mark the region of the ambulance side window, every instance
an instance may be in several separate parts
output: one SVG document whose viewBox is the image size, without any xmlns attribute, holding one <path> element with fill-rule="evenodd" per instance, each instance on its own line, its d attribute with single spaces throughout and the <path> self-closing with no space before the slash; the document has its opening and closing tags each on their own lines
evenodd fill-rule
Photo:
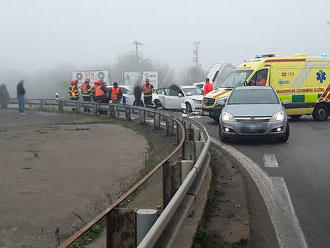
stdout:
<svg viewBox="0 0 330 248">
<path fill-rule="evenodd" d="M 258 71 L 257 71 L 251 79 L 249 83 L 248 82 L 248 86 L 265 86 L 266 84 L 268 72 L 268 69 L 262 69 Z"/>
</svg>

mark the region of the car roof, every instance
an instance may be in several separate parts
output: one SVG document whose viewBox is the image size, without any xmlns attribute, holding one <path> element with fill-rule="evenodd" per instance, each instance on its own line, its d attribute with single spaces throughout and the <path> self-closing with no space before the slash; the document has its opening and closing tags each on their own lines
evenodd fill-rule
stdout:
<svg viewBox="0 0 330 248">
<path fill-rule="evenodd" d="M 194 85 L 190 85 L 188 86 L 181 86 L 181 88 L 196 88 L 201 89 L 199 88 Z"/>
<path fill-rule="evenodd" d="M 236 87 L 235 90 L 241 90 L 256 89 L 273 89 L 272 87 L 266 86 L 243 86 L 239 87 Z"/>
</svg>

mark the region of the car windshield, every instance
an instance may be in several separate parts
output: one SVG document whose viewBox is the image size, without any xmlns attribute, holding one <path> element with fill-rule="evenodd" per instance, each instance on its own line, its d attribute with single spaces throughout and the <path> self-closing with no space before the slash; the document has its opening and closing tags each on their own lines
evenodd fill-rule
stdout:
<svg viewBox="0 0 330 248">
<path fill-rule="evenodd" d="M 272 89 L 245 89 L 243 90 L 237 90 L 233 91 L 228 101 L 228 105 L 239 104 L 276 104 L 280 103 L 275 93 Z"/>
<path fill-rule="evenodd" d="M 184 88 L 182 89 L 187 96 L 199 95 L 203 95 L 203 90 L 201 88 L 197 88 L 197 87 L 195 88 Z"/>
<path fill-rule="evenodd" d="M 234 70 L 229 76 L 221 85 L 220 83 L 220 88 L 235 88 L 243 85 L 246 80 L 252 72 L 252 70 Z"/>
</svg>

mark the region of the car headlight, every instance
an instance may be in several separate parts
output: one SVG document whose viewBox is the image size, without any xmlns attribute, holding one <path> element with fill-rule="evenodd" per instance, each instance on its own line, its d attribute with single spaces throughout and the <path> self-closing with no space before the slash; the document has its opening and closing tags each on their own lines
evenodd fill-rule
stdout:
<svg viewBox="0 0 330 248">
<path fill-rule="evenodd" d="M 222 115 L 222 120 L 225 121 L 235 121 L 235 118 L 231 114 L 227 112 L 223 112 Z"/>
<path fill-rule="evenodd" d="M 272 115 L 271 119 L 269 120 L 272 121 L 283 121 L 285 117 L 285 115 L 283 111 L 279 111 L 281 112 L 278 112 Z"/>
<path fill-rule="evenodd" d="M 193 102 L 196 104 L 201 104 L 203 102 L 201 100 L 197 100 L 193 99 Z"/>
<path fill-rule="evenodd" d="M 225 104 L 227 100 L 227 98 L 221 98 L 217 100 L 217 105 L 225 105 Z"/>
</svg>

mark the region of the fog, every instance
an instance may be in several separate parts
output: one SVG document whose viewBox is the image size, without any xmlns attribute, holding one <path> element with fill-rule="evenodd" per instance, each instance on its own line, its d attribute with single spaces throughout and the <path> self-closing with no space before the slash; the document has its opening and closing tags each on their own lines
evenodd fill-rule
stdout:
<svg viewBox="0 0 330 248">
<path fill-rule="evenodd" d="M 309 55 L 319 55 L 324 52 L 330 52 L 330 28 L 329 17 L 330 1 L 326 0 L 311 1 L 291 0 L 264 1 L 248 0 L 216 1 L 210 0 L 191 1 L 185 0 L 177 1 L 127 0 L 123 1 L 103 0 L 1 0 L 0 31 L 0 83 L 5 82 L 12 93 L 16 81 L 27 73 L 31 76 L 41 71 L 52 71 L 60 65 L 67 64 L 77 69 L 114 63 L 117 57 L 125 53 L 135 51 L 132 42 L 136 40 L 144 44 L 139 49 L 140 54 L 157 62 L 168 64 L 178 75 L 181 71 L 193 66 L 192 57 L 193 41 L 200 41 L 199 60 L 201 66 L 205 71 L 212 64 L 225 60 L 235 65 L 258 54 L 273 53 L 280 55 L 291 55 L 297 53 L 305 53 Z M 30 85 L 35 84 L 31 78 Z"/>
</svg>

